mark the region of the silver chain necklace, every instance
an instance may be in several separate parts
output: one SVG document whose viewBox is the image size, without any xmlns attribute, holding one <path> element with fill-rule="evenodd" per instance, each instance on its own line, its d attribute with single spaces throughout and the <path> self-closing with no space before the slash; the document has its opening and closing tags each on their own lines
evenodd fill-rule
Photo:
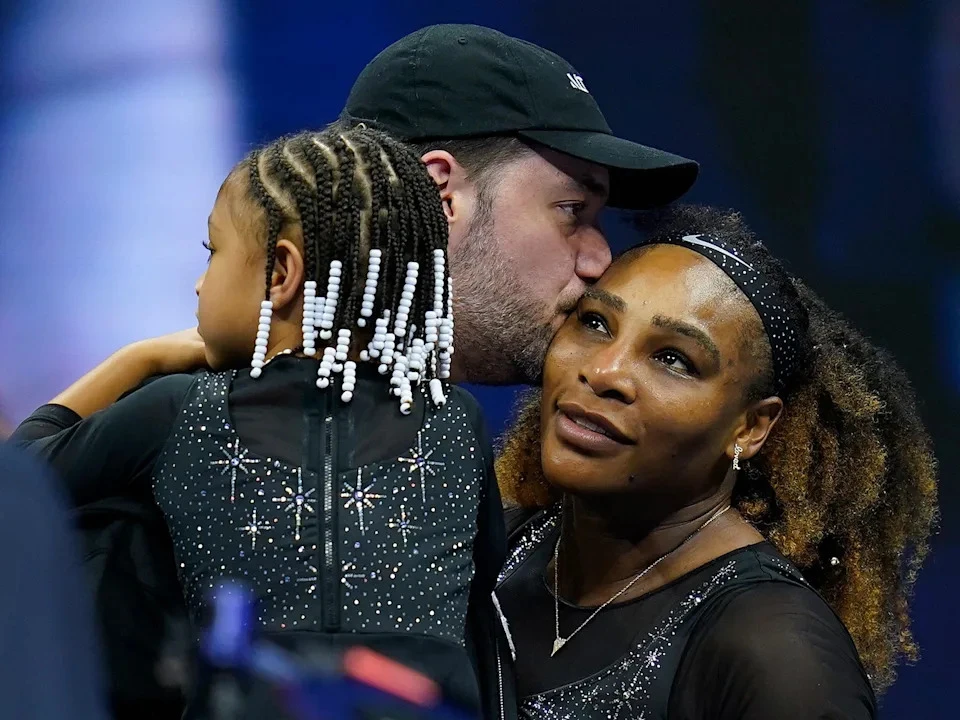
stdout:
<svg viewBox="0 0 960 720">
<path fill-rule="evenodd" d="M 726 505 L 711 516 L 704 523 L 691 533 L 678 545 L 657 559 L 634 577 L 630 582 L 600 606 L 567 637 L 561 637 L 559 626 L 559 554 L 562 535 L 562 523 L 561 532 L 556 544 L 554 558 L 555 563 L 554 572 L 555 626 L 555 638 L 551 655 L 552 657 L 603 610 L 625 593 L 658 564 L 682 547 L 701 531 L 732 506 Z"/>
</svg>

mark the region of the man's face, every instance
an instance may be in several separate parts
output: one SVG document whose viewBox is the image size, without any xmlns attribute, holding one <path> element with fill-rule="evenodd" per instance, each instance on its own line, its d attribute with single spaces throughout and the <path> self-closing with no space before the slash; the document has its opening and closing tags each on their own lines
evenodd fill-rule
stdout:
<svg viewBox="0 0 960 720">
<path fill-rule="evenodd" d="M 534 383 L 539 380 L 548 344 L 589 283 L 596 281 L 610 264 L 612 255 L 598 223 L 609 192 L 608 171 L 603 167 L 542 147 L 494 169 L 492 182 L 468 184 L 461 192 L 460 212 L 454 214 L 450 229 L 450 263 L 454 286 L 456 334 L 453 372 L 458 380 L 490 384 Z"/>
</svg>

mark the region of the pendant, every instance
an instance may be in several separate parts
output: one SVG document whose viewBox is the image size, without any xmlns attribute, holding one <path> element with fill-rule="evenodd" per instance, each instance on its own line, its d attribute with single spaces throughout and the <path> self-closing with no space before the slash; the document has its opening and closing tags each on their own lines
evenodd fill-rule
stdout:
<svg viewBox="0 0 960 720">
<path fill-rule="evenodd" d="M 568 639 L 557 637 L 554 642 L 551 657 L 555 656 L 558 651 L 565 645 Z"/>
</svg>

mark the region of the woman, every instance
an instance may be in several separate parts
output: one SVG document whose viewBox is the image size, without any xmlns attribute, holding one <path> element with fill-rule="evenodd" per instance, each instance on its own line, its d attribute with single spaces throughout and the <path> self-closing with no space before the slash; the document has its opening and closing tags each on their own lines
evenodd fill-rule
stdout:
<svg viewBox="0 0 960 720">
<path fill-rule="evenodd" d="M 514 640 L 521 715 L 530 718 L 868 718 L 876 715 L 875 693 L 890 685 L 897 660 L 917 656 L 908 621 L 908 598 L 936 512 L 936 466 L 909 385 L 895 365 L 785 271 L 735 215 L 705 208 L 684 208 L 659 225 L 654 237 L 621 257 L 587 293 L 555 338 L 546 361 L 541 398 L 527 405 L 504 445 L 497 469 L 504 494 L 523 508 L 510 513 L 510 551 L 497 594 Z"/>
</svg>

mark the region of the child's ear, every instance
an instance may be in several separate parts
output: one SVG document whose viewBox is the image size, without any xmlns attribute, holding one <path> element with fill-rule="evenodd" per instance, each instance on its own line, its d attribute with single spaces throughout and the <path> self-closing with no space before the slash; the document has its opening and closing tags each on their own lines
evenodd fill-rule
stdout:
<svg viewBox="0 0 960 720">
<path fill-rule="evenodd" d="M 300 292 L 305 278 L 304 274 L 305 270 L 303 255 L 299 248 L 293 241 L 280 237 L 276 244 L 274 268 L 271 282 L 270 297 L 276 310 L 283 308 L 295 300 Z"/>
</svg>

